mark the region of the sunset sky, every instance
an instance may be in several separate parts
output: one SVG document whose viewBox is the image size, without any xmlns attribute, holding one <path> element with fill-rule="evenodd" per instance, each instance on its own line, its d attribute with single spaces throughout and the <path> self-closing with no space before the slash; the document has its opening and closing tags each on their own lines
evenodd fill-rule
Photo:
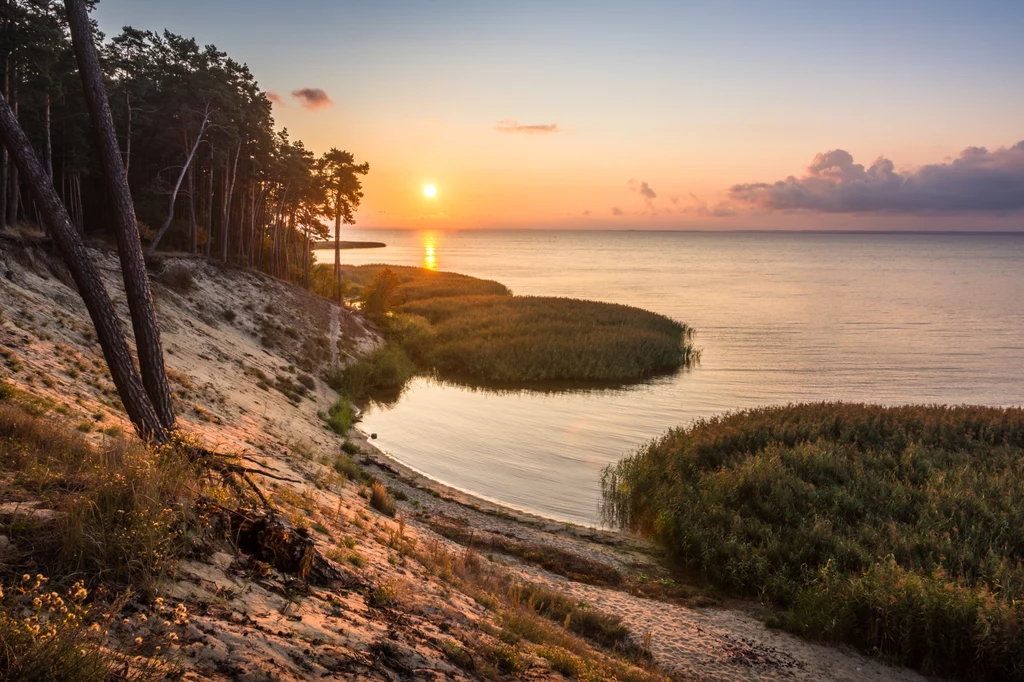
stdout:
<svg viewBox="0 0 1024 682">
<path fill-rule="evenodd" d="M 365 2 L 237 0 L 102 0 L 94 15 L 109 38 L 124 25 L 177 32 L 214 45 L 249 65 L 263 88 L 276 95 L 275 120 L 318 153 L 337 145 L 371 164 L 358 227 L 532 227 L 674 229 L 1024 229 L 1024 143 L 1024 95 L 1024 2 L 738 2 Z M 433 199 L 422 192 L 428 183 L 438 189 Z"/>
</svg>

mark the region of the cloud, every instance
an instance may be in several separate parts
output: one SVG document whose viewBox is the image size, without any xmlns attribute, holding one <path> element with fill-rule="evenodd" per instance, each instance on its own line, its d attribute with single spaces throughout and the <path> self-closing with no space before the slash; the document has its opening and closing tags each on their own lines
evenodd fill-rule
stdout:
<svg viewBox="0 0 1024 682">
<path fill-rule="evenodd" d="M 515 120 L 506 119 L 499 121 L 495 128 L 498 132 L 507 133 L 542 134 L 547 134 L 560 132 L 557 123 L 545 124 L 521 125 Z"/>
<path fill-rule="evenodd" d="M 333 102 L 324 90 L 319 88 L 302 88 L 291 92 L 291 96 L 299 101 L 300 105 L 304 108 L 314 110 L 327 108 L 333 105 Z"/>
<path fill-rule="evenodd" d="M 737 202 L 765 210 L 803 210 L 827 213 L 949 214 L 979 212 L 999 213 L 1024 209 L 1024 141 L 1012 146 L 991 151 L 981 147 L 965 148 L 956 159 L 945 163 L 931 164 L 901 173 L 895 171 L 893 161 L 880 157 L 868 168 L 854 162 L 853 156 L 843 149 L 832 150 L 816 156 L 801 178 L 791 177 L 772 183 L 739 184 L 730 188 L 728 195 Z"/>
<path fill-rule="evenodd" d="M 265 93 L 268 100 L 275 105 L 284 107 L 286 104 L 282 97 L 277 93 L 273 91 L 268 91 Z"/>
<path fill-rule="evenodd" d="M 654 199 L 658 196 L 646 181 L 638 181 L 632 178 L 628 183 L 630 189 L 639 193 L 648 200 Z"/>
<path fill-rule="evenodd" d="M 621 209 L 617 207 L 613 207 L 611 210 L 612 215 L 617 216 L 623 216 L 624 214 L 625 213 Z"/>
<path fill-rule="evenodd" d="M 728 217 L 737 214 L 735 209 L 729 202 L 721 201 L 712 206 L 690 191 L 689 196 L 692 201 L 692 205 L 683 208 L 682 213 L 692 213 L 700 216 L 711 217 Z"/>
</svg>

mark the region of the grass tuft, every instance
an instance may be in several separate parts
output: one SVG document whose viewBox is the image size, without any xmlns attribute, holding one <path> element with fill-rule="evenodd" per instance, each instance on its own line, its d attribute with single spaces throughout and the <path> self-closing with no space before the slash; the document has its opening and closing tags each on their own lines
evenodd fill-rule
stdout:
<svg viewBox="0 0 1024 682">
<path fill-rule="evenodd" d="M 397 511 L 394 502 L 385 486 L 379 481 L 375 480 L 371 485 L 370 490 L 370 504 L 373 508 L 389 517 L 393 517 Z"/>
</svg>

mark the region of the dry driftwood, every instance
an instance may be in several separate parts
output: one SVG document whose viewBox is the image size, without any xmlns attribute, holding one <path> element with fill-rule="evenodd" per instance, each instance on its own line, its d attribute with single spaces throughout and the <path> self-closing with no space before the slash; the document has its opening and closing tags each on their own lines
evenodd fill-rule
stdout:
<svg viewBox="0 0 1024 682">
<path fill-rule="evenodd" d="M 249 516 L 236 512 L 231 514 L 231 530 L 232 538 L 239 550 L 271 565 L 281 572 L 291 574 L 313 585 L 336 585 L 340 583 L 347 588 L 359 585 L 361 581 L 353 574 L 322 555 L 316 548 L 307 528 L 296 527 L 285 518 L 274 513 Z"/>
</svg>

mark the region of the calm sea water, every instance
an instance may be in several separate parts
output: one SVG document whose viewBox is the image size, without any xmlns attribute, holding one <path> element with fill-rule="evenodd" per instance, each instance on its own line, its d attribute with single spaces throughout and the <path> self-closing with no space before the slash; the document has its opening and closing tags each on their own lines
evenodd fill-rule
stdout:
<svg viewBox="0 0 1024 682">
<path fill-rule="evenodd" d="M 556 393 L 518 392 L 494 393 L 416 379 L 394 407 L 372 406 L 365 414 L 362 429 L 378 433 L 378 444 L 395 458 L 437 480 L 508 505 L 554 518 L 597 525 L 601 469 L 669 428 L 703 417 L 751 406 L 820 400 L 1005 405 L 1024 404 L 1024 235 L 1006 235 L 575 232 L 456 232 L 372 231 L 349 237 L 386 241 L 387 249 L 342 252 L 344 263 L 382 262 L 438 268 L 501 281 L 518 294 L 568 296 L 636 305 L 694 325 L 704 358 L 697 368 L 626 389 Z"/>
</svg>

